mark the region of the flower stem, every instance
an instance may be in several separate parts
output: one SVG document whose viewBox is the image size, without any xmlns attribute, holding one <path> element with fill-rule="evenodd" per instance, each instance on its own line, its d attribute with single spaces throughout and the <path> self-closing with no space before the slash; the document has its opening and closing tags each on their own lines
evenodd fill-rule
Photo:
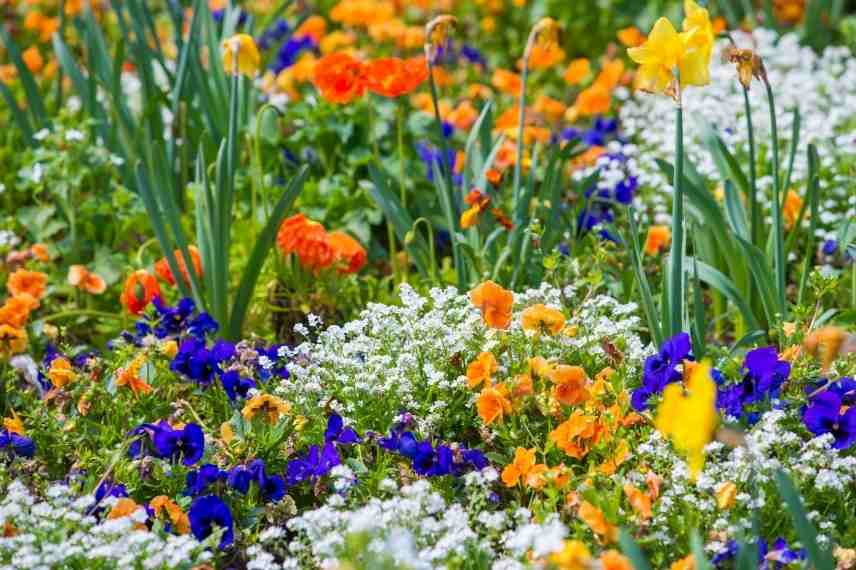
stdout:
<svg viewBox="0 0 856 570">
<path fill-rule="evenodd" d="M 396 238 L 391 219 L 387 217 L 386 222 L 390 266 L 394 277 L 394 282 L 398 282 L 398 270 L 397 255 Z M 367 99 L 367 120 L 368 136 L 371 142 L 372 151 L 378 168 L 382 168 L 380 160 L 380 155 L 377 141 L 374 136 L 374 109 L 370 95 Z"/>
<path fill-rule="evenodd" d="M 760 218 L 757 197 L 756 149 L 754 135 L 754 130 L 748 89 L 744 88 L 743 90 L 749 147 L 749 162 L 750 188 L 749 201 L 751 237 L 753 243 L 758 245 L 760 224 Z"/>
<path fill-rule="evenodd" d="M 682 330 L 683 298 L 683 260 L 684 252 L 683 219 L 683 186 L 682 182 L 684 165 L 683 152 L 683 114 L 680 98 L 676 107 L 676 115 L 675 163 L 673 184 L 672 239 L 670 255 L 670 326 L 669 337 Z"/>
<path fill-rule="evenodd" d="M 776 289 L 777 299 L 782 318 L 786 318 L 785 301 L 785 269 L 784 236 L 782 214 L 782 207 L 779 168 L 778 134 L 773 90 L 765 75 L 763 81 L 765 85 L 767 95 L 771 125 L 771 131 L 773 186 L 772 212 L 774 228 L 774 262 L 776 273 Z"/>
</svg>

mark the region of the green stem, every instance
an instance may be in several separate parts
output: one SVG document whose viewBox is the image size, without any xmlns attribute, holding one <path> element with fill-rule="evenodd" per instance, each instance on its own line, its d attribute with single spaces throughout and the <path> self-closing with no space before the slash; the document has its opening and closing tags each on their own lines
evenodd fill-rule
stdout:
<svg viewBox="0 0 856 570">
<path fill-rule="evenodd" d="M 386 224 L 389 254 L 389 263 L 396 283 L 399 279 L 399 275 L 397 259 L 397 252 L 395 231 L 391 220 L 387 216 Z M 374 135 L 374 109 L 371 99 L 370 93 L 367 97 L 367 122 L 368 136 L 371 142 L 371 146 L 374 159 L 379 168 L 382 168 L 379 149 L 377 141 Z"/>
<path fill-rule="evenodd" d="M 260 108 L 256 116 L 256 121 L 253 145 L 253 171 L 251 179 L 251 243 L 255 243 L 257 232 L 257 196 L 261 196 L 263 181 L 262 182 L 263 172 L 261 154 L 261 129 L 263 114 L 269 109 L 278 113 L 277 108 L 268 103 Z"/>
<path fill-rule="evenodd" d="M 765 76 L 763 79 L 767 95 L 771 125 L 772 162 L 773 180 L 773 194 L 772 201 L 774 232 L 774 258 L 776 273 L 777 300 L 782 318 L 786 318 L 785 297 L 785 266 L 784 243 L 784 233 L 782 216 L 779 165 L 778 134 L 773 91 L 768 80 Z"/>
<path fill-rule="evenodd" d="M 682 182 L 684 166 L 683 149 L 683 113 L 680 99 L 676 108 L 676 115 L 675 164 L 673 186 L 674 190 L 672 216 L 672 239 L 670 257 L 670 327 L 669 336 L 677 334 L 683 327 L 683 284 L 684 280 L 683 271 L 684 242 L 683 229 L 683 186 Z"/>
<path fill-rule="evenodd" d="M 513 194 L 515 202 L 519 196 L 519 190 L 521 179 L 523 156 L 525 121 L 525 115 L 527 82 L 529 70 L 528 67 L 528 51 L 524 56 L 519 99 L 519 107 L 518 121 L 519 119 L 516 153 L 516 160 L 514 172 L 513 187 Z"/>
<path fill-rule="evenodd" d="M 407 211 L 407 196 L 405 180 L 405 159 L 404 136 L 404 121 L 405 113 L 404 100 L 401 98 L 398 99 L 397 127 L 397 142 L 398 148 L 399 170 L 400 200 L 403 211 Z M 402 279 L 406 281 L 407 277 L 407 265 L 405 262 L 401 268 Z"/>
<path fill-rule="evenodd" d="M 108 312 L 86 309 L 73 309 L 71 310 L 63 311 L 49 315 L 38 320 L 45 322 L 49 322 L 77 316 L 89 316 L 107 319 L 121 319 L 123 315 Z"/>
<path fill-rule="evenodd" d="M 756 150 L 750 102 L 748 89 L 744 88 L 743 90 L 745 111 L 749 144 L 749 161 L 750 189 L 749 200 L 751 239 L 757 246 L 760 238 L 760 216 L 757 198 Z"/>
</svg>

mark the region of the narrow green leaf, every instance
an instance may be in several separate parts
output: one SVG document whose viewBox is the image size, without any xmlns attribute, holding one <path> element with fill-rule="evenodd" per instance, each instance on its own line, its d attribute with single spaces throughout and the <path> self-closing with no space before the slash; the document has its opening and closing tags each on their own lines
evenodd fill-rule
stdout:
<svg viewBox="0 0 856 570">
<path fill-rule="evenodd" d="M 651 570 L 650 564 L 639 546 L 626 529 L 621 528 L 619 536 L 619 545 L 623 554 L 629 558 L 633 566 L 634 570 Z"/>
<path fill-rule="evenodd" d="M 4 25 L 0 24 L 0 39 L 7 50 L 7 55 L 14 65 L 18 73 L 19 78 L 27 96 L 28 105 L 33 115 L 34 123 L 37 129 L 48 126 L 50 122 L 44 103 L 43 99 L 33 76 L 24 62 L 19 49 Z M 54 37 L 58 37 L 55 33 Z"/>
<path fill-rule="evenodd" d="M 779 470 L 775 475 L 777 487 L 780 495 L 784 501 L 798 537 L 802 545 L 806 550 L 808 560 L 813 568 L 817 570 L 834 570 L 835 566 L 830 551 L 820 546 L 817 539 L 817 531 L 809 520 L 804 505 L 794 484 L 791 480 L 783 471 Z"/>
</svg>

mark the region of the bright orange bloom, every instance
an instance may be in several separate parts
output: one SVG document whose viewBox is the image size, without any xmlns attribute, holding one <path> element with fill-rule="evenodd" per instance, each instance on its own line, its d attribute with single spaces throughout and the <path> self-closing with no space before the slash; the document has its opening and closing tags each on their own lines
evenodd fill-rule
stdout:
<svg viewBox="0 0 856 570">
<path fill-rule="evenodd" d="M 44 66 L 44 60 L 37 46 L 31 46 L 22 53 L 21 56 L 26 66 L 31 73 L 36 74 L 42 70 Z"/>
<path fill-rule="evenodd" d="M 588 378 L 584 369 L 578 366 L 562 365 L 557 365 L 550 370 L 549 375 L 550 380 L 555 384 L 553 391 L 553 395 L 560 403 L 571 406 L 581 404 L 590 398 L 590 394 L 586 386 Z"/>
<path fill-rule="evenodd" d="M 626 47 L 637 47 L 645 43 L 646 37 L 639 29 L 634 26 L 631 26 L 623 29 L 617 32 L 617 39 Z"/>
<path fill-rule="evenodd" d="M 412 92 L 428 78 L 428 67 L 425 58 L 421 56 L 405 60 L 398 58 L 391 57 L 374 60 L 364 66 L 364 80 L 366 88 L 373 93 L 387 97 L 398 97 Z"/>
<path fill-rule="evenodd" d="M 773 6 L 775 17 L 779 22 L 791 25 L 798 24 L 803 18 L 805 13 L 807 0 L 773 0 Z"/>
<path fill-rule="evenodd" d="M 24 435 L 25 432 L 22 420 L 19 417 L 13 409 L 11 412 L 12 416 L 10 417 L 4 418 L 2 422 L 3 428 L 12 433 L 20 435 Z"/>
<path fill-rule="evenodd" d="M 512 393 L 513 397 L 518 398 L 533 394 L 534 393 L 534 389 L 532 377 L 528 374 L 520 374 L 515 376 Z"/>
<path fill-rule="evenodd" d="M 608 550 L 601 554 L 600 561 L 602 570 L 633 570 L 633 566 L 629 559 L 617 551 L 615 550 Z"/>
<path fill-rule="evenodd" d="M 844 329 L 833 326 L 826 326 L 810 332 L 805 339 L 803 346 L 808 354 L 820 359 L 822 372 L 826 372 L 839 355 L 856 352 L 856 336 L 848 334 Z"/>
<path fill-rule="evenodd" d="M 316 62 L 313 82 L 323 98 L 328 101 L 341 104 L 346 104 L 363 95 L 366 88 L 364 77 L 364 64 L 348 54 L 340 52 L 326 55 Z"/>
<path fill-rule="evenodd" d="M 512 462 L 503 469 L 501 477 L 504 484 L 508 487 L 513 487 L 521 482 L 529 486 L 536 488 L 543 486 L 544 480 L 543 474 L 547 471 L 547 466 L 543 464 L 536 464 L 535 459 L 535 450 L 518 447 L 515 452 L 515 456 Z"/>
<path fill-rule="evenodd" d="M 599 509 L 587 501 L 582 501 L 578 513 L 579 518 L 589 526 L 594 533 L 607 543 L 616 541 L 618 534 L 618 529 L 607 520 L 605 514 Z"/>
<path fill-rule="evenodd" d="M 540 95 L 536 100 L 533 106 L 533 108 L 536 112 L 541 114 L 549 121 L 554 123 L 560 121 L 564 116 L 566 109 L 566 105 L 562 102 L 544 95 Z"/>
<path fill-rule="evenodd" d="M 644 247 L 645 254 L 654 255 L 662 251 L 667 247 L 671 240 L 671 233 L 669 227 L 662 225 L 649 226 Z"/>
<path fill-rule="evenodd" d="M 492 376 L 497 370 L 497 362 L 494 356 L 491 352 L 482 352 L 476 359 L 468 365 L 467 371 L 468 387 L 472 389 L 477 387 L 483 383 L 489 386 L 492 384 Z"/>
<path fill-rule="evenodd" d="M 76 372 L 73 370 L 70 360 L 64 357 L 57 357 L 52 360 L 50 368 L 48 372 L 48 377 L 53 385 L 58 388 L 61 388 L 73 381 L 77 376 Z"/>
<path fill-rule="evenodd" d="M 786 229 L 792 229 L 797 221 L 803 202 L 799 195 L 795 191 L 791 190 L 786 194 L 783 210 L 783 215 L 784 225 Z"/>
<path fill-rule="evenodd" d="M 121 386 L 126 386 L 132 390 L 135 395 L 152 392 L 152 387 L 143 380 L 140 376 L 141 369 L 145 362 L 145 358 L 143 354 L 139 354 L 125 367 L 117 370 L 116 377 L 116 385 Z"/>
<path fill-rule="evenodd" d="M 551 308 L 539 303 L 525 309 L 521 315 L 521 321 L 523 329 L 527 331 L 535 331 L 539 333 L 546 333 L 554 335 L 561 331 L 565 323 L 565 318 L 561 311 Z"/>
<path fill-rule="evenodd" d="M 326 31 L 327 24 L 323 17 L 318 15 L 313 15 L 308 18 L 297 28 L 293 34 L 295 38 L 300 38 L 309 37 L 313 39 L 316 44 L 320 42 Z"/>
<path fill-rule="evenodd" d="M 45 293 L 47 281 L 47 275 L 41 272 L 22 269 L 18 269 L 9 276 L 6 286 L 9 293 L 14 296 L 24 293 L 28 294 L 36 300 L 40 300 Z"/>
<path fill-rule="evenodd" d="M 611 96 L 609 91 L 598 85 L 593 85 L 579 93 L 575 102 L 574 107 L 579 114 L 585 116 L 604 114 L 608 112 L 611 104 Z"/>
<path fill-rule="evenodd" d="M 31 246 L 30 251 L 34 257 L 40 261 L 45 262 L 50 261 L 50 257 L 48 249 L 46 245 L 38 243 Z"/>
<path fill-rule="evenodd" d="M 652 509 L 652 501 L 648 494 L 629 484 L 625 484 L 623 488 L 624 492 L 627 497 L 630 504 L 634 511 L 638 513 L 642 520 L 647 520 L 653 516 Z"/>
<path fill-rule="evenodd" d="M 535 44 L 530 55 L 529 64 L 530 69 L 547 69 L 562 62 L 564 60 L 566 53 L 559 45 L 553 42 L 542 45 Z"/>
<path fill-rule="evenodd" d="M 154 268 L 157 275 L 169 284 L 175 286 L 176 282 L 166 257 L 157 261 Z M 189 244 L 188 249 L 193 265 L 194 273 L 198 276 L 203 276 L 203 271 L 200 253 L 195 246 Z M 190 278 L 186 264 L 180 250 L 176 249 L 173 253 L 180 272 L 182 275 L 185 283 L 190 284 Z"/>
<path fill-rule="evenodd" d="M 160 517 L 163 511 L 167 515 L 175 530 L 179 534 L 187 534 L 190 530 L 190 524 L 188 516 L 175 501 L 164 495 L 160 495 L 152 499 L 149 503 L 156 517 Z"/>
<path fill-rule="evenodd" d="M 269 423 L 273 425 L 277 423 L 282 415 L 287 415 L 291 408 L 290 404 L 273 395 L 267 394 L 258 394 L 247 401 L 242 411 L 242 415 L 246 420 L 251 421 L 258 413 L 266 417 Z"/>
<path fill-rule="evenodd" d="M 566 83 L 573 85 L 577 85 L 583 82 L 590 73 L 591 68 L 590 61 L 586 58 L 578 58 L 571 61 L 566 70 L 563 77 Z"/>
<path fill-rule="evenodd" d="M 581 409 L 576 409 L 566 421 L 561 424 L 549 434 L 549 439 L 553 442 L 568 455 L 576 459 L 581 459 L 587 455 L 593 445 L 599 441 L 605 432 L 604 426 L 593 416 L 585 414 Z"/>
<path fill-rule="evenodd" d="M 39 302 L 30 295 L 26 293 L 8 297 L 0 309 L 0 324 L 7 324 L 15 328 L 22 328 L 26 323 L 32 310 L 39 306 Z"/>
<path fill-rule="evenodd" d="M 328 235 L 322 224 L 307 218 L 302 214 L 296 214 L 283 221 L 278 232 L 277 243 L 280 250 L 284 255 L 296 254 L 302 266 L 308 269 L 317 270 L 328 267 L 335 261 L 335 252 Z"/>
<path fill-rule="evenodd" d="M 464 100 L 443 119 L 451 124 L 457 129 L 464 131 L 468 131 L 478 118 L 479 113 L 469 100 Z"/>
<path fill-rule="evenodd" d="M 106 290 L 106 284 L 103 278 L 92 272 L 82 265 L 70 265 L 67 279 L 69 284 L 88 293 L 96 295 L 101 294 Z"/>
<path fill-rule="evenodd" d="M 595 80 L 593 85 L 611 92 L 620 82 L 624 73 L 625 66 L 623 61 L 619 59 L 606 60 L 602 65 L 602 69 Z"/>
<path fill-rule="evenodd" d="M 470 300 L 475 307 L 481 310 L 484 321 L 489 327 L 499 329 L 507 329 L 510 325 L 512 315 L 513 293 L 503 288 L 492 281 L 485 281 L 470 292 Z"/>
<path fill-rule="evenodd" d="M 689 555 L 669 565 L 670 570 L 695 570 L 696 567 L 694 555 Z"/>
<path fill-rule="evenodd" d="M 28 336 L 25 329 L 13 327 L 7 324 L 0 324 L 0 358 L 4 359 L 16 354 L 23 352 L 26 348 L 28 343 Z"/>
<path fill-rule="evenodd" d="M 135 315 L 141 314 L 155 296 L 161 296 L 161 291 L 157 279 L 146 270 L 140 269 L 132 273 L 125 282 L 123 291 L 120 298 L 122 304 L 130 314 Z"/>
<path fill-rule="evenodd" d="M 478 398 L 477 403 L 477 409 L 479 415 L 486 425 L 489 425 L 495 421 L 500 420 L 506 415 L 511 413 L 511 404 L 508 398 L 508 390 L 504 385 L 500 384 L 494 387 L 487 387 L 483 389 Z"/>
<path fill-rule="evenodd" d="M 367 261 L 367 255 L 366 251 L 360 243 L 352 237 L 344 232 L 340 231 L 335 231 L 328 234 L 328 242 L 332 249 L 334 260 L 338 265 L 338 271 L 341 273 L 356 273 L 364 267 Z"/>
<path fill-rule="evenodd" d="M 107 519 L 112 520 L 119 519 L 131 516 L 139 509 L 143 508 L 142 506 L 136 503 L 133 499 L 125 497 L 118 499 L 107 516 Z M 145 524 L 137 522 L 134 523 L 134 528 L 138 530 L 145 530 L 146 528 Z"/>
<path fill-rule="evenodd" d="M 491 82 L 496 89 L 503 93 L 515 96 L 519 96 L 522 81 L 519 75 L 508 70 L 502 69 L 496 69 L 493 74 Z"/>
</svg>

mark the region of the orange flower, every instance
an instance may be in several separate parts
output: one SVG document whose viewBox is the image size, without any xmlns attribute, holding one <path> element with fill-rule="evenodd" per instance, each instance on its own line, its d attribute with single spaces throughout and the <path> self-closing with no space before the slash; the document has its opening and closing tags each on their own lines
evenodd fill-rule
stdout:
<svg viewBox="0 0 856 570">
<path fill-rule="evenodd" d="M 366 251 L 361 244 L 349 235 L 341 231 L 333 231 L 328 236 L 328 242 L 333 252 L 334 261 L 338 264 L 338 271 L 341 273 L 356 273 L 364 267 L 367 261 L 367 255 Z"/>
<path fill-rule="evenodd" d="M 64 357 L 56 357 L 51 362 L 51 366 L 48 372 L 48 377 L 53 385 L 58 388 L 62 388 L 74 380 L 77 376 L 76 372 L 73 370 L 70 360 Z"/>
<path fill-rule="evenodd" d="M 803 347 L 805 348 L 806 352 L 816 358 L 820 358 L 822 371 L 826 372 L 834 361 L 841 354 L 856 352 L 856 336 L 848 334 L 845 330 L 838 327 L 828 326 L 815 330 L 808 334 L 804 341 Z"/>
<path fill-rule="evenodd" d="M 623 488 L 625 495 L 626 495 L 631 506 L 640 516 L 642 520 L 646 520 L 652 517 L 652 501 L 648 494 L 645 493 L 634 486 L 626 483 Z"/>
<path fill-rule="evenodd" d="M 617 39 L 626 47 L 637 47 L 645 43 L 646 37 L 639 29 L 634 26 L 631 26 L 623 29 L 617 32 Z"/>
<path fill-rule="evenodd" d="M 530 69 L 547 69 L 562 62 L 566 54 L 564 50 L 555 42 L 548 42 L 543 45 L 537 44 L 532 49 L 529 60 L 529 65 Z"/>
<path fill-rule="evenodd" d="M 330 102 L 342 104 L 348 103 L 363 95 L 366 87 L 364 79 L 364 65 L 352 56 L 346 53 L 339 52 L 323 56 L 316 64 L 313 82 L 323 98 Z"/>
<path fill-rule="evenodd" d="M 491 352 L 482 352 L 476 359 L 468 365 L 467 371 L 468 387 L 472 389 L 477 387 L 484 382 L 487 385 L 492 384 L 491 378 L 493 374 L 497 369 L 497 362 L 494 356 Z"/>
<path fill-rule="evenodd" d="M 566 70 L 563 77 L 566 83 L 570 85 L 577 85 L 583 82 L 590 73 L 591 68 L 590 61 L 586 58 L 578 58 L 571 61 Z"/>
<path fill-rule="evenodd" d="M 374 60 L 365 65 L 364 72 L 366 89 L 374 93 L 387 97 L 397 97 L 413 92 L 428 76 L 428 66 L 424 57 L 417 57 L 405 60 L 399 58 L 390 57 Z"/>
<path fill-rule="evenodd" d="M 529 358 L 528 364 L 530 373 L 539 378 L 549 377 L 549 376 L 555 366 L 549 362 L 544 358 L 540 356 Z"/>
<path fill-rule="evenodd" d="M 670 570 L 695 570 L 695 560 L 693 555 L 689 555 L 670 565 Z"/>
<path fill-rule="evenodd" d="M 626 440 L 622 439 L 619 443 L 612 456 L 599 466 L 599 472 L 605 475 L 611 475 L 615 473 L 619 466 L 625 462 L 629 455 L 629 445 Z"/>
<path fill-rule="evenodd" d="M 469 100 L 464 100 L 445 117 L 445 121 L 451 124 L 457 129 L 464 131 L 468 131 L 478 118 L 479 113 Z"/>
<path fill-rule="evenodd" d="M 671 240 L 671 233 L 669 227 L 662 225 L 653 225 L 648 228 L 644 249 L 645 253 L 649 255 L 654 255 L 662 251 L 667 247 Z"/>
<path fill-rule="evenodd" d="M 69 269 L 68 278 L 67 276 L 68 283 L 74 287 L 94 295 L 102 294 L 106 289 L 106 284 L 103 278 L 92 272 L 82 265 L 72 265 Z"/>
<path fill-rule="evenodd" d="M 568 455 L 576 459 L 581 459 L 587 455 L 591 447 L 599 441 L 604 432 L 604 426 L 593 416 L 585 414 L 582 410 L 576 408 L 569 418 L 549 434 L 549 439 L 553 442 Z"/>
<path fill-rule="evenodd" d="M 561 311 L 547 307 L 543 304 L 536 304 L 524 310 L 521 316 L 522 328 L 527 331 L 535 331 L 539 333 L 546 333 L 554 335 L 561 331 L 565 323 L 565 318 Z"/>
<path fill-rule="evenodd" d="M 786 194 L 784 205 L 783 207 L 784 225 L 786 229 L 791 229 L 797 221 L 803 202 L 799 195 L 795 191 L 791 190 Z"/>
<path fill-rule="evenodd" d="M 164 495 L 160 495 L 152 499 L 149 503 L 156 517 L 160 517 L 162 512 L 166 513 L 175 530 L 179 534 L 187 534 L 190 530 L 190 524 L 188 516 L 175 501 Z"/>
<path fill-rule="evenodd" d="M 243 418 L 250 421 L 258 414 L 265 416 L 270 424 L 276 424 L 282 415 L 286 415 L 290 410 L 290 404 L 273 395 L 267 394 L 258 394 L 247 401 L 242 411 Z"/>
<path fill-rule="evenodd" d="M 507 329 L 511 323 L 513 299 L 513 293 L 503 288 L 492 281 L 485 281 L 470 292 L 470 300 L 475 307 L 481 310 L 484 321 L 489 327 L 499 329 Z"/>
<path fill-rule="evenodd" d="M 528 374 L 520 374 L 516 376 L 515 375 L 512 395 L 517 398 L 533 394 L 534 393 L 534 389 L 532 377 Z"/>
<path fill-rule="evenodd" d="M 161 291 L 157 279 L 146 270 L 140 269 L 132 273 L 125 282 L 123 291 L 120 298 L 122 304 L 130 314 L 135 315 L 141 314 L 155 296 L 161 296 Z"/>
<path fill-rule="evenodd" d="M 553 395 L 561 404 L 572 406 L 581 404 L 590 398 L 590 394 L 586 387 L 586 383 L 588 379 L 585 371 L 582 367 L 566 365 L 558 365 L 553 367 L 549 374 L 550 380 L 556 385 L 553 389 Z"/>
<path fill-rule="evenodd" d="M 619 83 L 623 75 L 625 67 L 623 61 L 618 59 L 604 61 L 600 72 L 594 82 L 594 86 L 602 88 L 609 92 L 613 90 Z"/>
<path fill-rule="evenodd" d="M 176 282 L 175 278 L 169 266 L 168 259 L 165 257 L 155 263 L 155 273 L 163 280 L 169 284 L 175 286 Z M 194 273 L 198 276 L 202 276 L 203 272 L 201 257 L 197 248 L 189 244 L 188 249 L 194 269 Z M 180 250 L 176 249 L 173 253 L 176 263 L 185 283 L 190 284 L 190 278 L 184 258 Z"/>
<path fill-rule="evenodd" d="M 601 568 L 603 570 L 633 570 L 633 566 L 629 559 L 615 550 L 608 550 L 601 554 L 600 558 Z"/>
<path fill-rule="evenodd" d="M 544 115 L 546 119 L 552 122 L 559 122 L 564 116 L 566 109 L 565 104 L 560 101 L 541 94 L 536 100 L 533 107 L 536 112 Z"/>
<path fill-rule="evenodd" d="M 145 362 L 145 358 L 143 354 L 139 354 L 125 367 L 117 370 L 116 377 L 116 386 L 126 386 L 132 390 L 136 396 L 142 393 L 151 393 L 153 388 L 140 377 L 140 370 Z"/>
<path fill-rule="evenodd" d="M 23 352 L 26 348 L 28 343 L 28 336 L 25 329 L 21 328 L 13 327 L 7 324 L 0 324 L 0 358 L 4 359 L 16 354 Z"/>
<path fill-rule="evenodd" d="M 38 243 L 31 246 L 30 251 L 34 257 L 38 259 L 39 261 L 46 262 L 50 261 L 50 255 L 47 246 L 43 244 Z"/>
<path fill-rule="evenodd" d="M 520 482 L 532 487 L 537 488 L 542 487 L 545 481 L 543 475 L 547 470 L 547 466 L 543 464 L 536 464 L 535 459 L 535 450 L 518 447 L 515 452 L 515 456 L 512 463 L 506 466 L 503 470 L 501 476 L 503 483 L 508 487 L 514 487 Z"/>
<path fill-rule="evenodd" d="M 39 306 L 39 302 L 30 295 L 26 293 L 22 293 L 8 298 L 0 309 L 0 324 L 6 324 L 19 329 L 25 325 L 31 312 Z"/>
<path fill-rule="evenodd" d="M 107 519 L 112 520 L 119 519 L 131 516 L 139 509 L 144 508 L 130 498 L 120 498 L 113 506 L 109 514 L 107 515 Z M 145 524 L 137 522 L 134 523 L 134 528 L 138 530 L 145 530 L 146 528 Z"/>
<path fill-rule="evenodd" d="M 42 70 L 44 66 L 44 60 L 37 47 L 35 46 L 31 46 L 22 53 L 22 58 L 26 66 L 31 73 L 36 74 Z"/>
<path fill-rule="evenodd" d="M 579 93 L 575 102 L 574 107 L 579 114 L 585 116 L 604 114 L 609 111 L 611 103 L 611 96 L 609 91 L 598 85 L 593 85 Z"/>
<path fill-rule="evenodd" d="M 500 384 L 494 387 L 487 387 L 483 389 L 478 398 L 477 403 L 477 409 L 479 415 L 486 425 L 489 425 L 495 421 L 500 420 L 506 415 L 511 413 L 511 404 L 507 397 L 509 392 L 504 385 Z"/>
<path fill-rule="evenodd" d="M 12 417 L 4 418 L 2 422 L 3 428 L 12 433 L 20 435 L 24 435 L 25 432 L 22 420 L 20 418 L 14 410 L 11 410 Z"/>
<path fill-rule="evenodd" d="M 296 254 L 302 266 L 313 270 L 317 270 L 328 267 L 334 262 L 335 253 L 326 231 L 320 223 L 310 220 L 302 214 L 296 214 L 283 221 L 278 232 L 277 239 L 278 247 L 284 255 Z"/>
<path fill-rule="evenodd" d="M 316 44 L 320 42 L 326 31 L 327 24 L 323 17 L 318 15 L 313 15 L 304 20 L 303 23 L 294 31 L 294 37 L 299 38 L 309 37 L 313 39 Z"/>
<path fill-rule="evenodd" d="M 14 296 L 24 293 L 28 294 L 36 300 L 40 300 L 45 293 L 47 281 L 47 275 L 41 272 L 18 269 L 9 276 L 6 286 L 10 294 Z"/>
<path fill-rule="evenodd" d="M 501 92 L 507 94 L 518 97 L 522 83 L 520 76 L 517 74 L 508 70 L 502 69 L 496 69 L 493 74 L 491 82 L 494 87 Z"/>
<path fill-rule="evenodd" d="M 608 521 L 602 511 L 587 501 L 582 501 L 578 513 L 579 518 L 589 526 L 594 533 L 607 543 L 616 541 L 618 534 L 618 529 Z"/>
</svg>

